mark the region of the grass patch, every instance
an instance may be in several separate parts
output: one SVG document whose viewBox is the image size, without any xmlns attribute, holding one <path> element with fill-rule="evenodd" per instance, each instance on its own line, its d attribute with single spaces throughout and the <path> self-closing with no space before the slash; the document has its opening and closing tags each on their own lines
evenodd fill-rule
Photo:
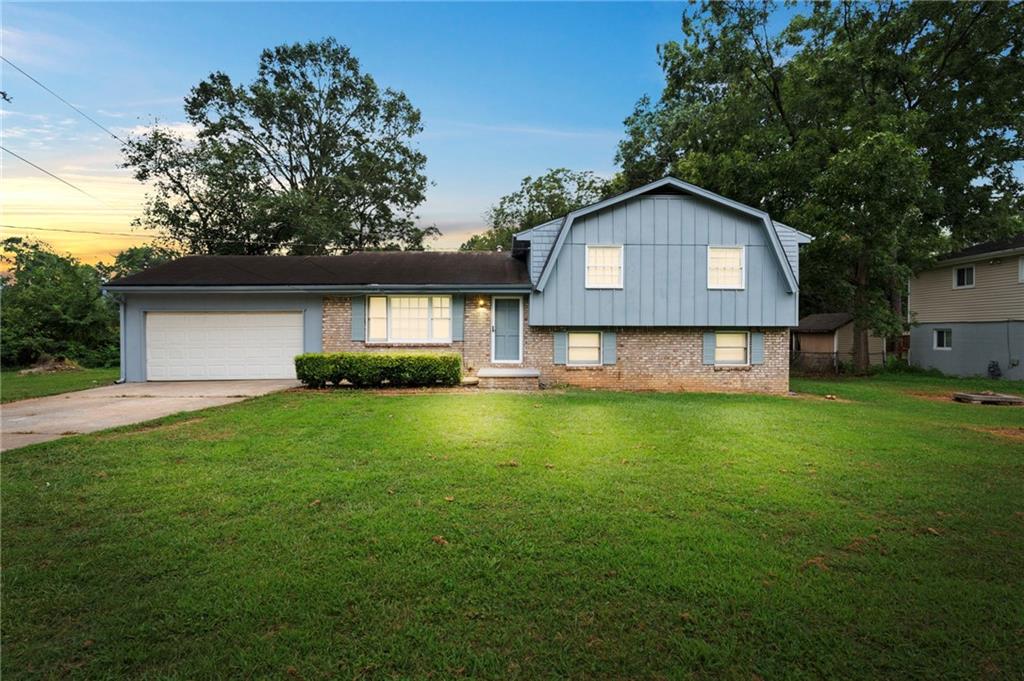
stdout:
<svg viewBox="0 0 1024 681">
<path fill-rule="evenodd" d="M 6 402 L 82 390 L 111 384 L 119 378 L 119 368 L 100 368 L 98 369 L 86 369 L 39 374 L 20 375 L 17 371 L 0 371 L 0 402 Z"/>
<path fill-rule="evenodd" d="M 815 394 L 835 394 L 849 402 L 743 395 L 679 395 L 578 392 L 526 394 L 287 392 L 135 427 L 28 447 L 3 454 L 3 678 L 425 677 L 534 678 L 1016 678 L 1024 673 L 1024 458 L 1020 442 L 991 432 L 1024 426 L 1024 409 L 920 400 L 907 391 L 958 389 L 957 380 L 905 377 L 793 382 L 795 388 Z"/>
</svg>

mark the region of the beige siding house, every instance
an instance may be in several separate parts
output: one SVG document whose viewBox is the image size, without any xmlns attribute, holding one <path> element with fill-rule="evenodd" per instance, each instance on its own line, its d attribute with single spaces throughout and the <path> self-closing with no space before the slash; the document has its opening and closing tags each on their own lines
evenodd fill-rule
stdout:
<svg viewBox="0 0 1024 681">
<path fill-rule="evenodd" d="M 998 375 L 1013 379 L 1024 379 L 1024 368 L 1020 365 L 1024 357 L 1024 235 L 1006 241 L 975 246 L 943 258 L 935 268 L 922 273 L 910 282 L 908 313 L 911 325 L 910 362 L 919 366 L 938 369 L 952 375 Z"/>
</svg>

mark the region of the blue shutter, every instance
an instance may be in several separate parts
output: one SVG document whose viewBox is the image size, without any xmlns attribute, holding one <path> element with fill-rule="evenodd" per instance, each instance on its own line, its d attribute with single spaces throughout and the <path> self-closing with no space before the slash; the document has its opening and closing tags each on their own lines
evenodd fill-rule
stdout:
<svg viewBox="0 0 1024 681">
<path fill-rule="evenodd" d="M 750 332 L 751 354 L 751 364 L 763 364 L 764 360 L 764 336 L 763 332 Z"/>
<path fill-rule="evenodd" d="M 464 341 L 464 295 L 452 295 L 451 305 L 452 325 L 452 341 Z"/>
<path fill-rule="evenodd" d="M 351 339 L 354 341 L 364 341 L 366 333 L 366 314 L 365 310 L 366 296 L 353 296 L 351 299 Z"/>
<path fill-rule="evenodd" d="M 554 341 L 553 362 L 556 365 L 565 365 L 567 358 L 567 333 L 563 331 L 558 331 L 553 334 Z"/>
<path fill-rule="evenodd" d="M 711 331 L 703 333 L 703 365 L 713 365 L 715 362 L 715 349 L 716 345 L 715 340 L 715 333 Z"/>
<path fill-rule="evenodd" d="M 616 333 L 612 331 L 604 331 L 602 334 L 602 363 L 605 365 L 614 365 L 616 362 Z"/>
</svg>

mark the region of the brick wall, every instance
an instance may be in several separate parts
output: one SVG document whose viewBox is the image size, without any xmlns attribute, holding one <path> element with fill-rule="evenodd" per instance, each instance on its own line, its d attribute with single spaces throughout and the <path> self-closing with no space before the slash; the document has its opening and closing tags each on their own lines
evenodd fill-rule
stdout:
<svg viewBox="0 0 1024 681">
<path fill-rule="evenodd" d="M 487 295 L 467 295 L 465 301 L 464 340 L 442 345 L 417 346 L 368 344 L 351 341 L 351 302 L 349 297 L 325 297 L 323 308 L 323 347 L 325 351 L 389 351 L 456 352 L 462 356 L 465 371 L 473 375 L 479 368 L 492 366 L 537 368 L 541 373 L 540 383 L 547 386 L 570 385 L 583 387 L 675 391 L 682 390 L 785 393 L 789 388 L 789 332 L 787 328 L 762 328 L 765 343 L 763 364 L 747 367 L 717 368 L 702 364 L 703 328 L 617 328 L 617 364 L 597 367 L 572 367 L 553 364 L 554 332 L 559 329 L 548 327 L 531 327 L 526 323 L 528 300 L 523 301 L 523 360 L 520 364 L 490 363 L 490 313 L 491 297 Z"/>
</svg>

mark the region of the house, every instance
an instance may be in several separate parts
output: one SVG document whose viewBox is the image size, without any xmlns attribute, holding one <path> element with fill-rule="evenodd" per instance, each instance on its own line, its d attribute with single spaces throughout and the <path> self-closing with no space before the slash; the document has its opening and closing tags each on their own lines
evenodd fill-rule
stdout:
<svg viewBox="0 0 1024 681">
<path fill-rule="evenodd" d="M 822 313 L 804 316 L 801 320 L 798 327 L 793 330 L 792 339 L 793 361 L 794 365 L 807 370 L 834 370 L 842 363 L 853 362 L 854 323 L 852 313 Z M 886 356 L 885 339 L 873 334 L 868 335 L 868 356 L 870 365 L 882 365 Z"/>
<path fill-rule="evenodd" d="M 908 313 L 911 325 L 909 363 L 926 368 L 934 368 L 951 375 L 988 375 L 996 369 L 1002 377 L 1017 380 L 1024 379 L 1024 278 L 1024 234 L 1011 239 L 973 246 L 941 258 L 935 267 L 921 273 L 910 281 Z"/>
<path fill-rule="evenodd" d="M 466 372 L 479 378 L 483 387 L 530 387 L 561 384 L 604 388 L 784 392 L 788 389 L 789 331 L 798 318 L 799 246 L 811 238 L 774 220 L 764 212 L 672 178 L 665 178 L 517 234 L 511 253 L 366 252 L 337 256 L 189 256 L 110 283 L 106 287 L 121 303 L 122 376 L 126 381 L 294 377 L 293 355 L 305 351 L 444 351 L 461 353 Z"/>
</svg>

